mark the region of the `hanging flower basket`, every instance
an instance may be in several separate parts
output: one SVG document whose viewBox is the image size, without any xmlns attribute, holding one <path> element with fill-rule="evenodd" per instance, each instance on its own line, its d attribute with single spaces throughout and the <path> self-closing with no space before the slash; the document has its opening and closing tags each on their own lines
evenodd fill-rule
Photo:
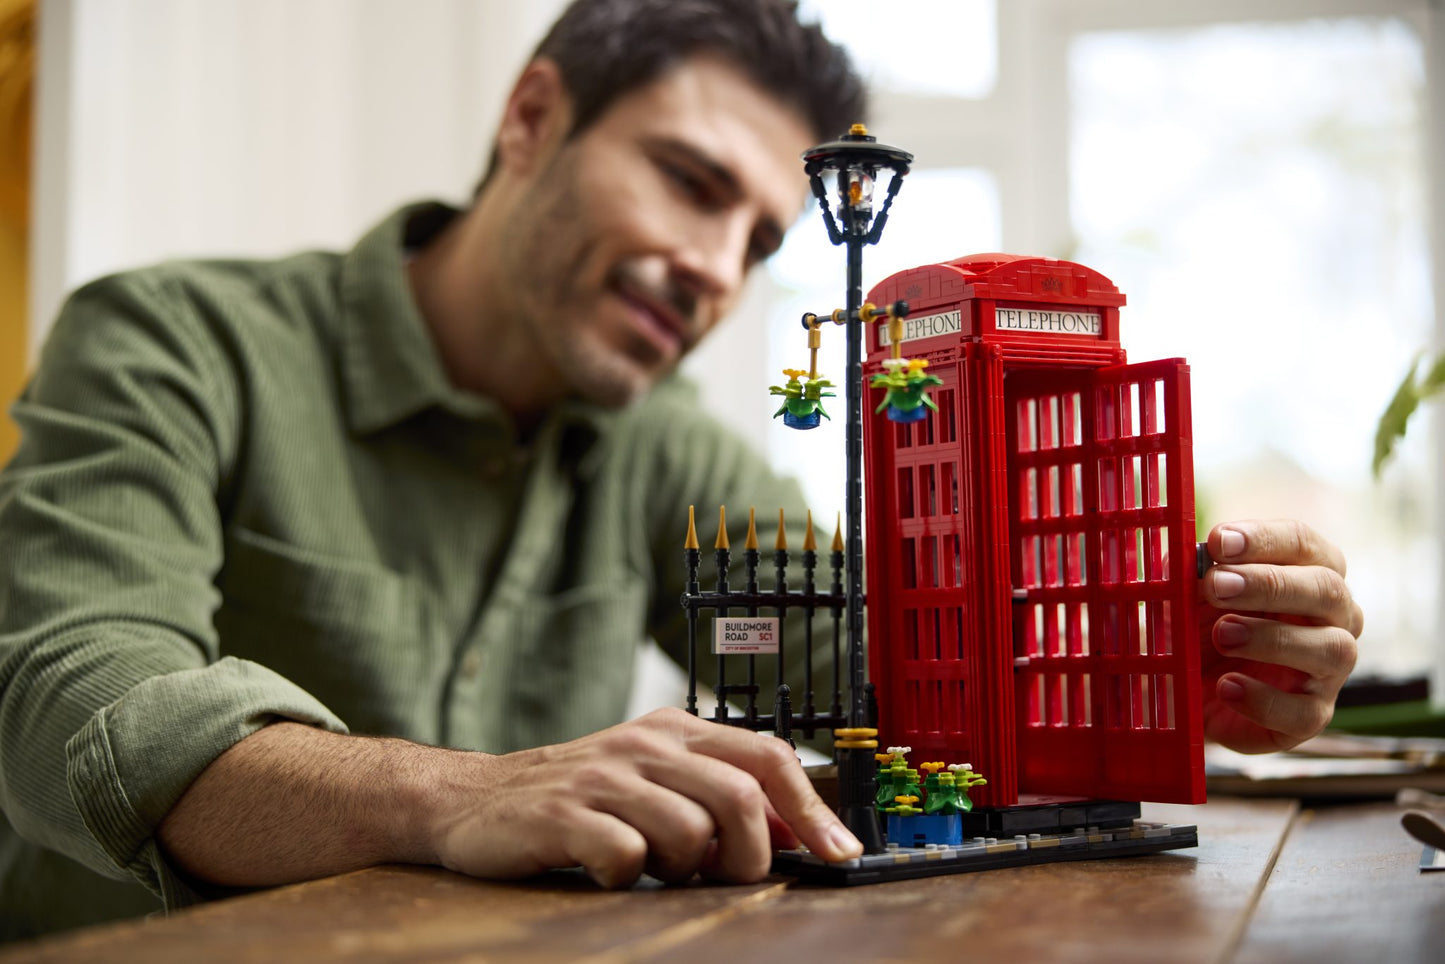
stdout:
<svg viewBox="0 0 1445 964">
<path fill-rule="evenodd" d="M 818 427 L 822 418 L 830 418 L 824 409 L 821 400 L 825 397 L 834 397 L 834 393 L 823 390 L 833 384 L 824 378 L 805 378 L 808 372 L 797 369 L 784 369 L 783 373 L 789 378 L 783 386 L 770 386 L 770 394 L 784 397 L 784 401 L 773 417 L 782 416 L 785 425 L 793 429 L 806 430 Z"/>
<path fill-rule="evenodd" d="M 925 373 L 928 362 L 923 359 L 884 359 L 883 364 L 887 371 L 874 376 L 870 383 L 872 387 L 886 389 L 884 397 L 874 412 L 886 412 L 889 419 L 899 423 L 909 423 L 923 420 L 930 411 L 938 411 L 927 391 L 928 386 L 942 384 L 942 378 Z"/>
</svg>

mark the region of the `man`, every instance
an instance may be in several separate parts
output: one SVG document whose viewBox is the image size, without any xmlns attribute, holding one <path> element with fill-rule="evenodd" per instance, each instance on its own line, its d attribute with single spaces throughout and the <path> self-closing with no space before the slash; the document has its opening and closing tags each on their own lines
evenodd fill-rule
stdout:
<svg viewBox="0 0 1445 964">
<path fill-rule="evenodd" d="M 688 502 L 799 506 L 799 493 L 703 416 L 671 375 L 676 363 L 729 309 L 748 270 L 773 252 L 806 199 L 797 155 L 861 115 L 861 91 L 843 56 L 779 0 L 580 0 L 563 15 L 514 86 L 498 131 L 493 166 L 466 213 L 421 205 L 392 216 L 345 255 L 308 254 L 279 262 L 170 265 L 104 280 L 77 292 L 57 325 L 34 381 L 15 410 L 26 438 L 0 489 L 0 798 L 5 912 L 13 933 L 143 910 L 135 880 L 173 906 L 233 888 L 279 884 L 388 861 L 435 863 L 480 876 L 508 877 L 579 864 L 604 886 L 626 885 L 642 873 L 752 881 L 766 873 L 773 844 L 800 840 L 832 860 L 857 854 L 859 845 L 812 792 L 782 743 L 666 711 L 618 727 L 635 643 L 648 630 L 677 651 L 680 528 Z M 1301 526 L 1249 523 L 1215 529 L 1208 602 L 1244 613 L 1295 613 L 1299 620 L 1232 614 L 1215 623 L 1214 642 L 1231 661 L 1209 710 L 1210 734 L 1247 750 L 1290 745 L 1322 728 L 1350 665 L 1359 624 L 1338 551 Z"/>
</svg>

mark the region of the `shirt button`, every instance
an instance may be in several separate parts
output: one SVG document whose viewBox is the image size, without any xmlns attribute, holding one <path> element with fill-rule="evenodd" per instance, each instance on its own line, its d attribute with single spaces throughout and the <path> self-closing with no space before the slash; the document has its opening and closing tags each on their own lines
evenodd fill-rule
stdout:
<svg viewBox="0 0 1445 964">
<path fill-rule="evenodd" d="M 474 678 L 480 670 L 482 661 L 480 652 L 476 649 L 471 649 L 466 652 L 460 664 L 460 673 L 465 678 Z"/>
</svg>

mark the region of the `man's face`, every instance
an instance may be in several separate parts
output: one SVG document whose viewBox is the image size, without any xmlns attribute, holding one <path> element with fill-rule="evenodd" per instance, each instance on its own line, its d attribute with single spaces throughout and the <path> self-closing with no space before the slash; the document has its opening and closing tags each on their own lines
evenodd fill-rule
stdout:
<svg viewBox="0 0 1445 964">
<path fill-rule="evenodd" d="M 799 212 L 807 191 L 798 156 L 816 139 L 799 113 L 772 98 L 725 61 L 703 56 L 685 61 L 656 81 L 623 95 L 581 134 L 563 142 L 526 182 L 504 234 L 501 257 L 520 323 L 535 339 L 538 365 L 583 397 L 614 408 L 641 396 L 710 330 L 735 302 L 748 270 L 772 253 Z"/>
</svg>

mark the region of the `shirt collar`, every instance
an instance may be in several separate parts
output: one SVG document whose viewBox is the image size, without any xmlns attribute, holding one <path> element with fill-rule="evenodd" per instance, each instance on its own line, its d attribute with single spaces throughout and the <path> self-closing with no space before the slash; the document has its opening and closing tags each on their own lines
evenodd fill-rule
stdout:
<svg viewBox="0 0 1445 964">
<path fill-rule="evenodd" d="M 395 212 L 363 236 L 343 261 L 339 291 L 343 315 L 340 350 L 346 409 L 351 429 L 361 435 L 380 430 L 443 400 L 452 391 L 410 289 L 406 269 L 407 241 L 414 241 L 417 248 L 442 228 L 455 212 L 440 204 L 411 205 Z"/>
<path fill-rule="evenodd" d="M 367 233 L 344 258 L 340 281 L 342 324 L 340 359 L 347 419 L 353 432 L 366 435 L 390 426 L 432 406 L 440 406 L 460 416 L 481 421 L 501 421 L 513 433 L 512 419 L 493 399 L 458 390 L 449 381 L 427 327 L 412 296 L 406 268 L 407 253 L 429 244 L 459 212 L 439 202 L 422 202 L 400 208 Z M 576 398 L 562 402 L 547 420 L 556 421 L 566 449 L 580 459 L 616 419 L 617 414 Z"/>
</svg>

